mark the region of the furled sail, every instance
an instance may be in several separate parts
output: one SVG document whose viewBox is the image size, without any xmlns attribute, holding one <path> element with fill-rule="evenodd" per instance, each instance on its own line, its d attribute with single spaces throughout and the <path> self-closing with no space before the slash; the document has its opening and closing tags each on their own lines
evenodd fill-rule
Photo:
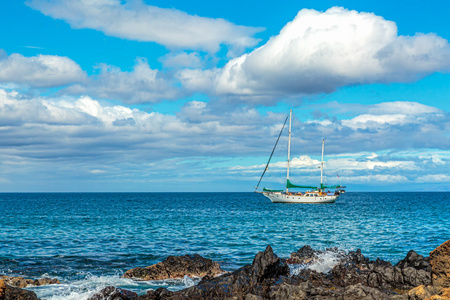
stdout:
<svg viewBox="0 0 450 300">
<path fill-rule="evenodd" d="M 287 181 L 286 188 L 300 188 L 313 189 L 317 189 L 317 187 L 315 186 L 310 186 L 296 185 L 292 184 L 288 178 Z"/>
<path fill-rule="evenodd" d="M 263 191 L 266 192 L 283 192 L 283 190 L 275 190 L 264 188 L 263 187 Z"/>
</svg>

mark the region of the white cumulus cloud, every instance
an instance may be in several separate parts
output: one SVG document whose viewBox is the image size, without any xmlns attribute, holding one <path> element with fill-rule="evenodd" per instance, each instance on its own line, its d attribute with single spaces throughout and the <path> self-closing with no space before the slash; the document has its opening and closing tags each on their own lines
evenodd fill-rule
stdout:
<svg viewBox="0 0 450 300">
<path fill-rule="evenodd" d="M 5 83 L 9 83 L 20 84 L 32 87 L 55 87 L 67 85 L 76 82 L 81 82 L 86 79 L 86 74 L 76 62 L 66 57 L 50 55 L 39 55 L 31 57 L 26 57 L 20 54 L 15 54 L 8 55 L 2 50 L 0 50 L 0 78 L 0 82 Z"/>
<path fill-rule="evenodd" d="M 205 81 L 209 81 L 209 85 L 214 87 L 214 92 L 218 94 L 246 97 L 247 101 L 271 103 L 271 99 L 283 96 L 312 94 L 317 93 L 330 93 L 340 87 L 348 85 L 375 83 L 406 82 L 415 80 L 434 72 L 450 70 L 450 46 L 446 40 L 434 34 L 423 34 L 419 33 L 414 36 L 398 36 L 396 24 L 372 13 L 359 12 L 338 7 L 333 7 L 324 12 L 308 9 L 302 9 L 295 18 L 284 27 L 278 35 L 273 37 L 264 45 L 254 51 L 231 60 L 224 67 L 213 72 L 184 71 L 180 76 L 188 88 L 205 86 Z M 269 96 L 262 100 L 260 96 Z"/>
</svg>

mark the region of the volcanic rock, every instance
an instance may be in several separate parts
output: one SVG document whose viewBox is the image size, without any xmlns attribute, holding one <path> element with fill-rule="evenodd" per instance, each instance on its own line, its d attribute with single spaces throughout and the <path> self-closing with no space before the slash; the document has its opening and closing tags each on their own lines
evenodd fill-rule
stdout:
<svg viewBox="0 0 450 300">
<path fill-rule="evenodd" d="M 308 266 L 319 261 L 320 260 L 320 256 L 326 253 L 331 253 L 338 258 L 341 259 L 345 257 L 345 252 L 336 248 L 329 248 L 324 251 L 312 249 L 309 245 L 306 245 L 301 248 L 295 252 L 291 253 L 290 258 L 286 260 L 288 264 L 297 264 L 305 266 Z"/>
<path fill-rule="evenodd" d="M 178 278 L 182 278 L 186 275 L 190 277 L 195 276 L 195 277 L 214 276 L 224 273 L 217 262 L 213 262 L 212 260 L 204 258 L 197 254 L 193 255 L 177 256 L 169 256 L 165 261 L 143 268 L 136 268 L 126 271 L 123 277 L 128 278 L 144 280 L 158 280 Z"/>
<path fill-rule="evenodd" d="M 420 285 L 429 285 L 431 282 L 431 267 L 429 263 L 429 257 L 425 258 L 414 251 L 410 251 L 404 259 L 399 262 L 394 266 L 389 262 L 378 259 L 372 262 L 362 254 L 360 248 L 356 251 L 352 251 L 347 254 L 341 250 L 334 248 L 327 249 L 326 251 L 314 250 L 308 245 L 303 247 L 296 252 L 292 253 L 287 262 L 291 264 L 299 264 L 307 268 L 311 268 L 312 264 L 320 262 L 324 253 L 331 253 L 336 259 L 336 264 L 331 271 L 329 278 L 337 287 L 346 287 L 361 284 L 365 286 L 389 290 L 406 291 Z M 299 275 L 308 278 L 306 271 L 301 271 Z"/>
<path fill-rule="evenodd" d="M 253 282 L 262 282 L 264 279 L 277 277 L 281 276 L 285 276 L 289 274 L 289 268 L 273 251 L 269 244 L 264 252 L 259 252 L 255 257 L 252 264 L 252 278 Z"/>
<path fill-rule="evenodd" d="M 409 267 L 416 268 L 414 269 L 420 270 L 424 270 L 431 273 L 430 257 L 422 257 L 424 256 L 418 254 L 413 250 L 411 250 L 404 259 L 398 262 L 395 266 L 396 266 L 402 269 Z"/>
<path fill-rule="evenodd" d="M 310 245 L 306 245 L 301 248 L 295 252 L 291 253 L 291 255 L 289 259 L 287 259 L 287 263 L 290 264 L 297 264 L 306 265 L 310 264 L 316 260 L 320 252 L 313 250 Z"/>
<path fill-rule="evenodd" d="M 389 262 L 379 259 L 372 261 L 362 255 L 360 250 L 343 255 L 342 251 L 335 249 L 328 250 L 337 254 L 337 262 L 330 272 L 319 272 L 306 267 L 319 258 L 323 251 L 316 251 L 308 246 L 301 248 L 295 255 L 291 255 L 291 261 L 303 265 L 291 276 L 287 262 L 277 256 L 269 245 L 264 252 L 259 252 L 255 257 L 251 265 L 247 265 L 233 272 L 216 277 L 206 274 L 197 285 L 180 291 L 173 292 L 163 288 L 148 292 L 136 298 L 109 298 L 107 299 L 142 300 L 160 300 L 167 299 L 174 300 L 197 299 L 237 299 L 254 300 L 275 299 L 279 300 L 290 299 L 306 299 L 317 300 L 334 299 L 357 300 L 375 299 L 388 300 L 430 300 L 445 299 L 450 300 L 450 288 L 446 286 L 446 280 L 450 278 L 447 272 L 450 242 L 446 242 L 430 253 L 430 257 L 424 257 L 413 251 L 408 252 L 405 258 L 393 265 Z M 432 271 L 435 276 L 431 285 Z"/>
<path fill-rule="evenodd" d="M 441 286 L 446 288 L 450 288 L 450 239 L 442 244 L 430 253 L 430 262 L 432 270 L 431 272 L 432 276 L 432 284 L 435 286 Z"/>
<path fill-rule="evenodd" d="M 445 288 L 438 286 L 424 286 L 422 285 L 410 290 L 407 294 L 408 298 L 406 299 L 411 300 L 423 300 L 427 299 L 442 300 L 446 300 L 450 299 L 450 288 Z"/>
<path fill-rule="evenodd" d="M 420 285 L 429 285 L 431 281 L 430 267 L 427 259 L 413 251 L 409 252 L 406 257 L 394 266 L 389 262 L 378 259 L 374 261 L 370 261 L 362 255 L 359 249 L 355 252 L 351 252 L 333 268 L 332 272 L 333 282 L 339 286 L 348 286 L 361 283 L 366 286 L 388 290 L 406 291 Z"/>
<path fill-rule="evenodd" d="M 5 283 L 5 281 L 0 279 L 0 299 L 3 300 L 39 300 L 39 299 L 34 292 L 15 287 L 9 285 Z"/>
<path fill-rule="evenodd" d="M 286 263 L 273 253 L 272 249 L 269 244 L 264 252 L 259 252 L 253 261 L 252 265 L 247 265 L 231 273 L 228 273 L 218 277 L 206 276 L 195 286 L 176 292 L 170 292 L 164 289 L 160 289 L 148 292 L 143 299 L 222 299 L 234 297 L 239 299 L 243 299 L 248 295 L 258 300 L 258 297 L 267 298 L 267 294 L 270 290 L 271 285 L 275 284 L 280 277 L 289 275 L 289 268 Z"/>
<path fill-rule="evenodd" d="M 138 298 L 138 294 L 131 291 L 113 287 L 114 286 L 107 286 L 99 292 L 92 296 L 93 297 L 88 298 L 88 300 L 102 300 L 106 299 L 111 300 L 137 300 Z"/>
<path fill-rule="evenodd" d="M 50 284 L 60 284 L 60 282 L 58 279 L 44 278 L 34 280 L 32 279 L 28 279 L 21 277 L 12 277 L 4 275 L 0 275 L 0 279 L 4 281 L 5 281 L 5 283 L 11 286 L 16 287 L 23 288 L 29 286 L 29 285 L 38 286 Z"/>
</svg>

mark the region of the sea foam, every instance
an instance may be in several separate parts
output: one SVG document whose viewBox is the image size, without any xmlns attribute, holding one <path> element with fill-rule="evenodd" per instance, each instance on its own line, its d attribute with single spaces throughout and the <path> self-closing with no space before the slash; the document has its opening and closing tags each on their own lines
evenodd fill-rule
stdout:
<svg viewBox="0 0 450 300">
<path fill-rule="evenodd" d="M 137 281 L 121 277 L 117 275 L 111 276 L 101 276 L 87 275 L 85 279 L 59 284 L 34 287 L 27 288 L 36 293 L 38 297 L 48 300 L 85 300 L 97 293 L 107 286 L 112 286 L 129 290 L 140 294 L 144 294 L 149 290 L 163 287 L 173 291 L 179 290 L 193 286 L 199 282 L 200 278 L 190 278 L 186 276 L 180 279 L 155 280 L 147 281 Z"/>
<path fill-rule="evenodd" d="M 291 277 L 297 275 L 304 269 L 308 269 L 313 270 L 317 272 L 323 273 L 327 273 L 331 271 L 333 267 L 337 265 L 342 257 L 342 253 L 339 253 L 335 251 L 325 251 L 325 252 L 318 254 L 317 257 L 313 263 L 307 265 L 303 264 L 295 264 L 289 265 Z"/>
</svg>

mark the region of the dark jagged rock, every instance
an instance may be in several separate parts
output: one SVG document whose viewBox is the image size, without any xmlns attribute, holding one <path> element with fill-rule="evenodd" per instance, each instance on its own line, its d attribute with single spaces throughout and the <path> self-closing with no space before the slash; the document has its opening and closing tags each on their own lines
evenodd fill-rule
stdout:
<svg viewBox="0 0 450 300">
<path fill-rule="evenodd" d="M 297 264 L 306 265 L 310 264 L 316 260 L 318 256 L 318 251 L 313 250 L 309 245 L 306 245 L 301 248 L 295 252 L 291 253 L 291 255 L 289 259 L 287 259 L 287 263 L 290 264 Z"/>
<path fill-rule="evenodd" d="M 264 280 L 264 279 L 282 276 L 285 276 L 289 274 L 289 268 L 274 252 L 269 244 L 264 252 L 259 252 L 255 257 L 252 264 L 252 276 L 253 282 L 260 282 Z"/>
<path fill-rule="evenodd" d="M 306 245 L 301 248 L 295 252 L 291 253 L 290 258 L 286 260 L 288 264 L 297 264 L 307 266 L 312 264 L 320 260 L 320 255 L 327 253 L 334 253 L 337 257 L 341 259 L 346 256 L 345 252 L 335 247 L 326 249 L 325 251 L 317 250 L 312 249 L 309 245 Z"/>
<path fill-rule="evenodd" d="M 154 291 L 152 290 L 147 292 L 145 295 L 139 296 L 138 300 L 151 300 L 170 299 L 174 300 L 179 299 L 183 299 L 181 295 L 175 296 L 174 297 L 174 292 L 172 292 L 166 289 L 161 287 Z"/>
<path fill-rule="evenodd" d="M 309 282 L 312 286 L 319 287 L 332 288 L 336 288 L 336 285 L 332 282 L 330 274 L 326 274 L 318 272 L 313 270 L 307 269 L 302 269 L 297 275 L 293 276 L 292 277 L 293 280 L 296 280 L 300 282 Z"/>
<path fill-rule="evenodd" d="M 4 281 L 5 281 L 5 283 L 11 286 L 16 287 L 23 288 L 29 286 L 29 285 L 38 286 L 50 284 L 60 284 L 60 282 L 58 279 L 44 278 L 34 280 L 32 279 L 27 279 L 23 277 L 12 277 L 4 275 L 0 275 L 0 279 Z"/>
<path fill-rule="evenodd" d="M 99 292 L 92 296 L 93 297 L 88 298 L 88 300 L 137 300 L 138 298 L 138 294 L 131 291 L 113 287 L 114 286 L 107 286 Z"/>
<path fill-rule="evenodd" d="M 39 299 L 34 292 L 11 286 L 7 284 L 6 284 L 4 280 L 0 280 L 0 299 L 3 300 L 39 300 Z"/>
<path fill-rule="evenodd" d="M 407 294 L 409 300 L 421 300 L 430 299 L 439 300 L 443 299 L 450 300 L 450 239 L 442 244 L 430 253 L 429 260 L 425 259 L 429 264 L 431 268 L 431 284 L 418 286 L 410 290 Z M 430 268 L 424 264 L 425 270 L 429 270 Z"/>
<path fill-rule="evenodd" d="M 143 299 L 221 299 L 235 297 L 242 299 L 247 295 L 251 294 L 257 297 L 267 298 L 267 293 L 270 292 L 270 286 L 274 284 L 280 277 L 289 275 L 289 268 L 286 263 L 274 254 L 271 247 L 267 246 L 266 250 L 257 254 L 252 264 L 243 267 L 231 273 L 228 273 L 218 277 L 205 276 L 197 285 L 178 292 L 170 292 L 159 289 L 153 292 L 148 292 Z"/>
<path fill-rule="evenodd" d="M 195 286 L 179 291 L 173 292 L 163 288 L 148 292 L 144 295 L 138 296 L 137 300 L 159 300 L 168 299 L 172 300 L 199 299 L 234 299 L 257 300 L 272 299 L 276 300 L 297 299 L 326 300 L 324 299 L 371 300 L 427 300 L 450 299 L 450 287 L 445 287 L 446 279 L 450 279 L 450 274 L 446 273 L 449 261 L 450 243 L 440 246 L 430 254 L 430 258 L 422 256 L 413 251 L 409 252 L 404 259 L 393 265 L 389 262 L 379 259 L 372 261 L 362 255 L 361 249 L 344 256 L 342 251 L 335 249 L 327 250 L 336 253 L 338 259 L 337 263 L 330 272 L 324 273 L 318 272 L 310 268 L 301 268 L 290 277 L 288 263 L 275 255 L 271 247 L 267 246 L 266 250 L 257 254 L 251 265 L 247 265 L 233 272 L 216 277 L 207 275 Z M 306 245 L 290 257 L 295 258 L 295 262 L 304 266 L 310 265 L 325 252 L 317 251 Z M 436 277 L 431 286 L 431 275 L 433 271 Z"/>
<path fill-rule="evenodd" d="M 352 251 L 347 254 L 336 248 L 327 249 L 326 251 L 314 250 L 309 246 L 305 246 L 293 253 L 287 261 L 292 264 L 299 264 L 310 268 L 313 263 L 319 262 L 321 255 L 327 252 L 333 253 L 337 259 L 337 263 L 331 271 L 331 279 L 336 286 L 345 287 L 360 284 L 370 287 L 392 290 L 405 291 L 422 284 L 427 285 L 431 283 L 429 258 L 425 258 L 411 250 L 404 259 L 394 266 L 389 262 L 378 259 L 372 262 L 362 254 L 360 248 L 356 251 Z"/>
<path fill-rule="evenodd" d="M 364 285 L 360 283 L 352 285 L 345 289 L 342 293 L 342 299 L 351 300 L 356 300 L 369 299 L 380 300 L 391 299 L 393 295 L 382 290 Z"/>
<path fill-rule="evenodd" d="M 398 262 L 395 266 L 396 266 L 402 269 L 409 267 L 411 267 L 418 270 L 424 270 L 431 273 L 430 257 L 422 257 L 424 256 L 418 254 L 413 250 L 411 250 L 404 259 Z"/>
<path fill-rule="evenodd" d="M 357 251 L 350 251 L 343 261 L 346 262 L 354 263 L 354 264 L 359 266 L 364 264 L 368 264 L 370 260 L 362 255 L 361 250 L 362 249 L 357 249 Z"/>
<path fill-rule="evenodd" d="M 434 286 L 441 286 L 445 288 L 450 288 L 450 239 L 442 244 L 430 253 L 430 262 L 432 270 L 432 282 Z"/>
<path fill-rule="evenodd" d="M 193 255 L 177 256 L 170 256 L 164 261 L 145 268 L 140 268 L 140 267 L 129 270 L 122 277 L 143 280 L 158 280 L 176 278 L 182 278 L 186 275 L 189 276 L 202 277 L 207 275 L 214 276 L 224 273 L 217 262 L 213 262 L 212 260 L 204 258 L 197 254 Z"/>
<path fill-rule="evenodd" d="M 290 279 L 284 279 L 282 283 L 272 286 L 268 297 L 263 299 L 310 299 L 314 300 L 331 299 L 359 300 L 366 299 L 390 299 L 393 295 L 393 293 L 364 285 L 360 283 L 345 287 L 341 287 L 333 284 L 329 279 L 327 275 L 313 271 L 311 271 L 295 276 Z"/>
<path fill-rule="evenodd" d="M 325 274 L 306 269 L 302 270 L 295 276 L 290 277 L 287 264 L 273 253 L 272 249 L 269 245 L 265 251 L 257 254 L 252 264 L 243 267 L 233 272 L 214 278 L 207 276 L 202 279 L 198 285 L 181 291 L 171 292 L 161 288 L 155 291 L 149 291 L 146 295 L 140 296 L 139 300 L 150 299 L 154 300 L 167 299 L 175 300 L 188 299 L 246 299 L 250 300 L 269 299 L 346 299 L 350 300 L 373 299 L 388 299 L 393 293 L 387 293 L 360 283 L 346 287 L 337 286 L 332 280 L 331 274 Z"/>
<path fill-rule="evenodd" d="M 422 284 L 427 285 L 431 283 L 431 277 L 429 265 L 427 262 L 428 259 L 418 255 L 414 251 L 410 251 L 406 257 L 394 266 L 389 262 L 378 259 L 374 261 L 370 261 L 362 255 L 360 250 L 354 252 L 350 252 L 349 255 L 333 268 L 332 273 L 334 282 L 340 286 L 348 286 L 360 283 L 366 286 L 390 290 L 406 291 Z"/>
</svg>

